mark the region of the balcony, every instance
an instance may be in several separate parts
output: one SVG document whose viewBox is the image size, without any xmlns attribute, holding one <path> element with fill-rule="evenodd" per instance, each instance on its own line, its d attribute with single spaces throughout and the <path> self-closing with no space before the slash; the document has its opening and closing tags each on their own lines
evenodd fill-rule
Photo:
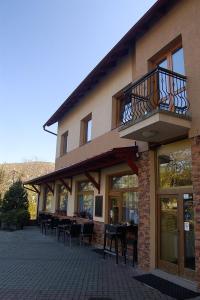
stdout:
<svg viewBox="0 0 200 300">
<path fill-rule="evenodd" d="M 159 67 L 135 82 L 124 91 L 124 98 L 120 114 L 120 128 L 119 126 L 120 137 L 154 143 L 158 143 L 174 139 L 174 138 L 186 136 L 191 126 L 191 118 L 189 112 L 189 103 L 186 91 L 186 76 Z"/>
</svg>

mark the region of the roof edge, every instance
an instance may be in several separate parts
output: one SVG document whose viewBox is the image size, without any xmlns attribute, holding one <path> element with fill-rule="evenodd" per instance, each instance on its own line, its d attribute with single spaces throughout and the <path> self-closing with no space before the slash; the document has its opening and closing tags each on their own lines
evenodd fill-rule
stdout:
<svg viewBox="0 0 200 300">
<path fill-rule="evenodd" d="M 57 122 L 82 98 L 85 94 L 89 90 L 98 82 L 103 73 L 109 73 L 113 62 L 113 64 L 121 58 L 123 54 L 125 55 L 127 48 L 129 49 L 132 44 L 140 37 L 148 31 L 154 21 L 156 22 L 164 14 L 174 5 L 181 0 L 157 0 L 150 8 L 133 26 L 119 41 L 106 55 L 94 68 L 81 82 L 55 112 L 46 122 L 43 126 L 50 126 Z"/>
</svg>

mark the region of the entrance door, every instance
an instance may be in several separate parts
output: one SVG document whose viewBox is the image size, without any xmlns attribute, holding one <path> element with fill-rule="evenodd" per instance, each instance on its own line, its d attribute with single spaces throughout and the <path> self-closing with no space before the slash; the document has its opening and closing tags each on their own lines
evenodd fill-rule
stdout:
<svg viewBox="0 0 200 300">
<path fill-rule="evenodd" d="M 122 203 L 120 195 L 116 195 L 118 196 L 110 196 L 109 199 L 109 223 L 114 224 L 118 224 L 120 221 L 122 217 L 121 212 L 122 211 L 121 208 Z"/>
<path fill-rule="evenodd" d="M 173 195 L 159 195 L 158 202 L 158 216 L 159 214 L 158 223 L 158 267 L 166 271 L 177 275 L 184 276 L 188 278 L 194 278 L 195 262 L 195 257 L 194 244 L 195 240 L 194 233 L 194 219 L 193 198 L 191 193 L 180 193 Z"/>
</svg>

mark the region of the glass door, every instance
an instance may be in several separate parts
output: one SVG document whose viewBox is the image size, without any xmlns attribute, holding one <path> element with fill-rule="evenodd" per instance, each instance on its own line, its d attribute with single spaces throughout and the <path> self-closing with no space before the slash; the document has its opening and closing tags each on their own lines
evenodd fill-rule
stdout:
<svg viewBox="0 0 200 300">
<path fill-rule="evenodd" d="M 194 222 L 194 216 L 193 197 L 192 193 L 180 193 L 176 195 L 160 195 L 158 201 L 159 199 L 159 209 L 158 236 L 158 267 L 168 272 L 188 278 L 193 280 L 195 273 L 195 245 Z"/>
<path fill-rule="evenodd" d="M 193 194 L 191 193 L 185 193 L 182 195 L 183 207 L 183 243 L 184 259 L 183 272 L 185 277 L 193 279 L 194 278 L 195 264 L 195 241 L 194 220 L 194 213 Z"/>
<path fill-rule="evenodd" d="M 159 216 L 160 214 L 159 221 L 159 246 L 158 253 L 159 259 L 158 263 L 161 268 L 171 273 L 178 274 L 178 253 L 179 249 L 178 244 L 179 240 L 178 229 L 178 197 L 175 195 L 170 195 L 164 196 L 165 195 L 159 197 Z"/>
<path fill-rule="evenodd" d="M 121 215 L 121 205 L 122 207 L 121 201 L 121 197 L 119 196 L 110 196 L 109 200 L 110 204 L 109 213 L 109 223 L 112 224 L 119 224 L 122 216 Z"/>
</svg>

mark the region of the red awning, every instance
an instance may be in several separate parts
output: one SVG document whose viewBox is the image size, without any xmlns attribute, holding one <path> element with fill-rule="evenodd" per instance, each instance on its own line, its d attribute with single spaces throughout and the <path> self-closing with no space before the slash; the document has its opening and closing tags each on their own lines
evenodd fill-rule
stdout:
<svg viewBox="0 0 200 300">
<path fill-rule="evenodd" d="M 45 175 L 24 182 L 25 185 L 40 185 L 44 183 L 50 183 L 55 181 L 55 180 L 71 178 L 74 176 L 81 174 L 84 174 L 88 172 L 98 172 L 102 169 L 106 168 L 122 163 L 126 162 L 136 175 L 138 171 L 137 165 L 134 163 L 137 159 L 138 147 L 136 146 L 132 146 L 134 147 L 115 148 L 106 152 L 78 163 L 55 171 Z"/>
</svg>

